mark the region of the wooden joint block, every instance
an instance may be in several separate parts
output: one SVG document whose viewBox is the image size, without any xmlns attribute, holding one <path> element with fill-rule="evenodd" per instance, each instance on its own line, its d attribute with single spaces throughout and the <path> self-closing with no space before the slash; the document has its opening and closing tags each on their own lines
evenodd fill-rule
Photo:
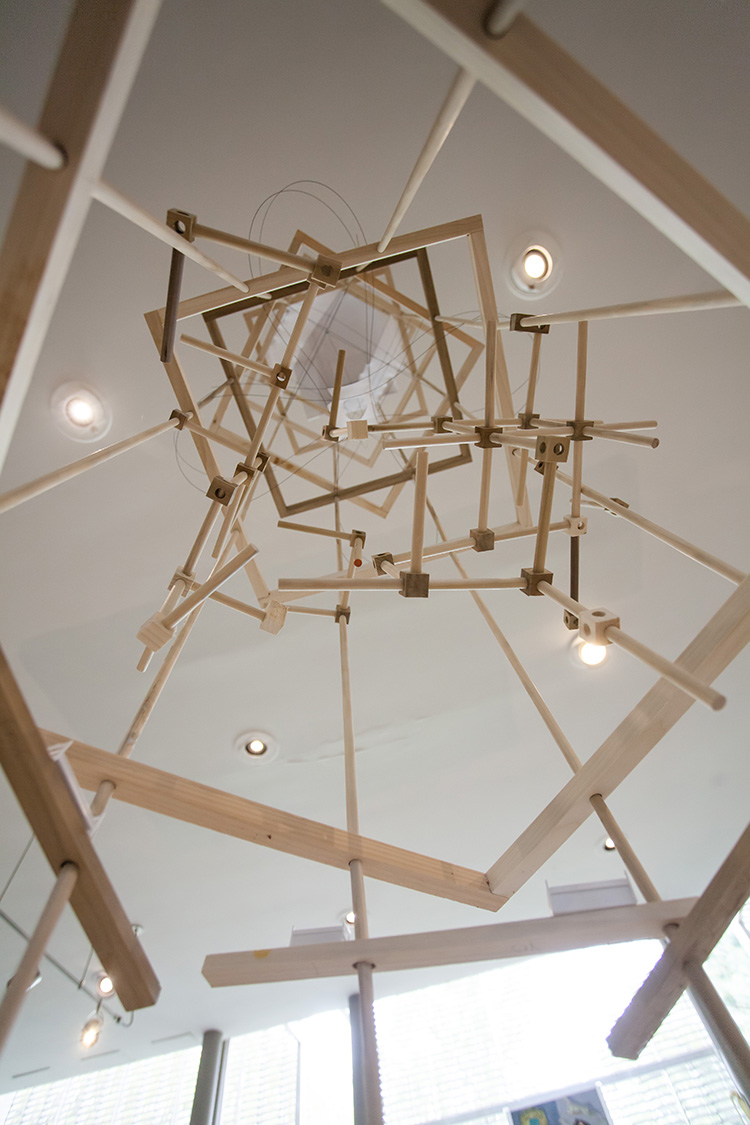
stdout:
<svg viewBox="0 0 750 1125">
<path fill-rule="evenodd" d="M 250 480 L 256 474 L 263 474 L 269 461 L 269 455 L 264 452 L 259 451 L 256 455 L 252 466 L 245 462 L 238 463 L 235 469 L 235 475 L 241 472 L 245 472 Z"/>
<path fill-rule="evenodd" d="M 292 373 L 290 368 L 286 367 L 279 363 L 274 366 L 271 377 L 275 385 L 286 389 Z"/>
<path fill-rule="evenodd" d="M 445 423 L 449 423 L 454 420 L 451 415 L 445 416 L 436 415 L 438 416 L 432 416 L 433 430 L 435 434 L 447 433 L 452 432 L 445 429 Z"/>
<path fill-rule="evenodd" d="M 340 619 L 344 619 L 348 625 L 350 621 L 351 613 L 351 607 L 345 607 L 339 604 L 335 608 L 335 622 L 338 623 Z"/>
<path fill-rule="evenodd" d="M 540 418 L 539 413 L 525 412 L 519 412 L 518 416 L 520 428 L 525 429 L 532 429 L 532 422 Z"/>
<path fill-rule="evenodd" d="M 366 532 L 356 529 L 351 532 L 349 541 L 351 546 L 354 547 L 357 539 L 361 540 L 362 547 L 364 547 L 365 542 L 366 538 Z"/>
<path fill-rule="evenodd" d="M 178 419 L 179 423 L 177 427 L 178 430 L 183 430 L 185 425 L 192 417 L 192 412 L 184 412 L 177 410 L 173 410 L 170 414 L 170 419 Z"/>
<path fill-rule="evenodd" d="M 530 317 L 531 314 L 514 313 L 510 315 L 509 331 L 524 332 L 539 334 L 548 334 L 550 329 L 550 324 L 536 326 L 532 325 L 526 326 L 522 324 L 522 319 Z"/>
<path fill-rule="evenodd" d="M 572 537 L 578 537 L 587 534 L 587 517 L 579 516 L 575 517 L 568 514 L 562 517 L 566 526 L 562 529 L 564 533 Z"/>
<path fill-rule="evenodd" d="M 607 609 L 601 607 L 585 611 L 580 614 L 579 636 L 585 641 L 593 644 L 604 645 L 611 643 L 606 636 L 606 631 L 611 625 L 620 628 L 620 618 Z"/>
<path fill-rule="evenodd" d="M 368 424 L 366 419 L 357 419 L 347 421 L 347 438 L 359 440 L 366 439 L 369 435 L 369 431 Z"/>
<path fill-rule="evenodd" d="M 502 434 L 502 428 L 491 426 L 476 426 L 475 431 L 479 436 L 479 440 L 473 443 L 476 447 L 484 449 L 489 448 L 499 448 L 492 443 L 490 439 L 492 434 Z"/>
<path fill-rule="evenodd" d="M 173 639 L 173 630 L 164 625 L 160 615 L 155 614 L 142 625 L 137 634 L 137 639 L 148 648 L 154 652 L 159 650 L 166 644 Z"/>
<path fill-rule="evenodd" d="M 563 614 L 563 621 L 567 629 L 571 631 L 578 630 L 579 628 L 579 618 L 569 610 L 565 610 Z"/>
<path fill-rule="evenodd" d="M 341 438 L 337 435 L 334 435 L 332 431 L 337 428 L 328 424 L 322 428 L 322 436 L 324 440 L 334 443 L 338 442 Z"/>
<path fill-rule="evenodd" d="M 169 209 L 167 213 L 167 224 L 170 228 L 183 236 L 187 241 L 192 242 L 195 240 L 195 227 L 197 218 L 195 214 L 176 209 Z"/>
<path fill-rule="evenodd" d="M 573 433 L 570 440 L 575 441 L 580 441 L 593 440 L 593 435 L 587 435 L 583 433 L 584 428 L 590 427 L 595 424 L 592 420 L 583 420 L 579 421 L 573 420 L 566 420 L 565 424 L 573 429 Z"/>
<path fill-rule="evenodd" d="M 400 595 L 407 598 L 427 598 L 429 595 L 429 574 L 425 573 L 416 573 L 404 571 L 400 573 L 401 584 Z"/>
<path fill-rule="evenodd" d="M 474 541 L 474 545 L 473 549 L 478 552 L 494 551 L 495 541 L 494 532 L 490 529 L 484 529 L 474 528 L 469 531 L 470 536 Z"/>
<path fill-rule="evenodd" d="M 216 476 L 212 481 L 206 493 L 209 498 L 216 501 L 225 506 L 229 504 L 237 487 L 237 484 L 220 476 Z"/>
<path fill-rule="evenodd" d="M 341 265 L 339 261 L 333 258 L 322 255 L 319 255 L 311 272 L 309 279 L 324 288 L 330 288 L 335 287 L 338 282 L 341 270 Z"/>
<path fill-rule="evenodd" d="M 528 596 L 543 596 L 543 592 L 538 589 L 539 583 L 543 581 L 552 583 L 553 579 L 553 573 L 547 570 L 535 571 L 531 568 L 522 568 L 521 575 L 526 581 L 526 587 L 522 588 L 522 592 Z"/>
<path fill-rule="evenodd" d="M 260 629 L 271 634 L 278 634 L 285 623 L 287 612 L 287 607 L 283 604 L 274 600 L 270 600 L 267 605 L 263 619 L 260 624 Z"/>
<path fill-rule="evenodd" d="M 177 568 L 174 573 L 167 589 L 171 589 L 179 582 L 183 584 L 183 595 L 189 592 L 193 586 L 195 581 L 195 576 L 186 572 L 181 568 Z"/>
<path fill-rule="evenodd" d="M 385 575 L 386 571 L 382 567 L 382 562 L 387 562 L 393 565 L 394 559 L 392 553 L 381 553 L 372 556 L 372 563 L 376 569 L 376 573 L 381 576 Z"/>
<path fill-rule="evenodd" d="M 544 464 L 553 463 L 563 463 L 567 460 L 569 452 L 570 438 L 566 436 L 544 437 L 537 438 L 535 452 L 536 459 Z"/>
</svg>

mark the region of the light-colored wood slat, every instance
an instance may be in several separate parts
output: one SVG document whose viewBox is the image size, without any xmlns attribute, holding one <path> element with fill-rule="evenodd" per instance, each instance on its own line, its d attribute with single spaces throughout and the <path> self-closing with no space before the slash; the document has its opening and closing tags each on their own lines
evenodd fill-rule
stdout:
<svg viewBox="0 0 750 1125">
<path fill-rule="evenodd" d="M 664 953 L 611 1031 L 608 1042 L 613 1053 L 619 1057 L 636 1059 L 660 1026 L 689 983 L 683 967 L 687 963 L 702 965 L 717 944 L 733 919 L 750 895 L 750 825 L 740 839 L 671 939 Z"/>
<path fill-rule="evenodd" d="M 487 872 L 493 892 L 510 897 L 562 846 L 592 812 L 590 797 L 598 793 L 606 799 L 689 709 L 694 699 L 664 680 L 659 680 L 549 804 Z M 735 658 L 750 640 L 750 577 L 743 581 L 679 657 L 677 662 L 709 685 Z"/>
<path fill-rule="evenodd" d="M 199 826 L 335 867 L 347 869 L 353 859 L 361 859 L 365 876 L 494 911 L 507 900 L 492 894 L 482 873 L 408 851 L 272 808 L 74 741 L 66 753 L 82 788 L 95 791 L 104 779 L 114 782 L 116 799 Z M 50 742 L 65 740 L 61 736 L 45 732 Z"/>
<path fill-rule="evenodd" d="M 99 177 L 159 8 L 159 0 L 113 0 L 105 5 L 98 0 L 77 0 L 38 125 L 39 132 L 66 150 L 66 166 L 54 172 L 29 163 L 21 182 L 0 257 L 0 390 L 3 406 L 0 416 L 0 468 L 3 462 L 39 354 L 90 205 L 90 187 Z"/>
<path fill-rule="evenodd" d="M 26 817 L 55 873 L 66 863 L 74 863 L 80 873 L 69 901 L 103 965 L 115 983 L 118 996 L 128 1011 L 154 1005 L 161 988 L 90 840 L 83 817 L 58 764 L 51 759 L 7 663 L 0 651 L 0 763 Z"/>
<path fill-rule="evenodd" d="M 750 306 L 750 221 L 661 138 L 556 43 L 521 14 L 503 38 L 494 40 L 485 33 L 486 0 L 383 0 L 395 12 L 476 77 L 606 185 L 745 304 Z"/>
<path fill-rule="evenodd" d="M 634 906 L 610 908 L 522 921 L 370 939 L 208 955 L 204 962 L 202 973 L 212 987 L 221 987 L 287 980 L 311 979 L 352 974 L 358 961 L 368 961 L 379 971 L 393 971 L 530 956 L 606 944 L 662 937 L 664 924 L 681 921 L 694 903 L 694 898 Z"/>
</svg>

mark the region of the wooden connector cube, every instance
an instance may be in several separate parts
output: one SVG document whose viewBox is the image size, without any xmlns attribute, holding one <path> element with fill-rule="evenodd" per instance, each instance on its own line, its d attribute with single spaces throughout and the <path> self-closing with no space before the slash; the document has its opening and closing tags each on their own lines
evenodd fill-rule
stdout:
<svg viewBox="0 0 750 1125">
<path fill-rule="evenodd" d="M 579 616 L 579 634 L 583 641 L 598 645 L 605 645 L 611 643 L 606 636 L 606 630 L 612 626 L 620 628 L 620 618 L 607 609 L 602 607 L 581 612 Z"/>
<path fill-rule="evenodd" d="M 564 533 L 572 537 L 578 537 L 587 534 L 587 517 L 580 516 L 574 517 L 568 514 L 563 516 L 563 521 L 566 526 L 562 529 Z"/>
<path fill-rule="evenodd" d="M 260 624 L 260 629 L 271 634 L 278 634 L 285 623 L 287 612 L 287 608 L 284 604 L 270 599 L 266 607 L 264 617 Z"/>
<path fill-rule="evenodd" d="M 350 439 L 360 440 L 365 439 L 369 436 L 369 431 L 368 424 L 366 419 L 357 419 L 353 420 L 348 420 L 346 424 L 347 430 L 347 437 Z"/>
<path fill-rule="evenodd" d="M 536 571 L 531 568 L 522 568 L 521 575 L 526 581 L 526 587 L 520 591 L 528 596 L 543 596 L 543 592 L 538 589 L 539 583 L 543 581 L 552 583 L 554 577 L 552 572 L 546 570 Z"/>
<path fill-rule="evenodd" d="M 429 574 L 425 573 L 415 573 L 407 571 L 400 572 L 401 586 L 400 595 L 407 598 L 427 598 L 429 595 Z"/>
<path fill-rule="evenodd" d="M 271 378 L 275 385 L 286 389 L 292 373 L 290 368 L 286 367 L 279 363 L 274 366 Z"/>
<path fill-rule="evenodd" d="M 490 529 L 486 529 L 475 528 L 469 530 L 469 535 L 474 541 L 474 545 L 473 549 L 478 552 L 485 552 L 494 550 L 495 542 L 494 532 Z"/>
<path fill-rule="evenodd" d="M 157 651 L 172 640 L 174 635 L 174 631 L 164 625 L 159 613 L 153 615 L 142 625 L 137 634 L 137 639 L 145 646 L 152 651 Z"/>
<path fill-rule="evenodd" d="M 206 494 L 211 499 L 217 501 L 224 506 L 229 504 L 237 487 L 236 483 L 220 476 L 216 476 L 211 482 Z"/>
<path fill-rule="evenodd" d="M 542 463 L 562 463 L 566 462 L 569 454 L 570 438 L 566 436 L 557 436 L 553 437 L 540 437 L 536 439 L 535 458 Z"/>
<path fill-rule="evenodd" d="M 333 258 L 322 255 L 319 255 L 313 268 L 310 275 L 310 280 L 325 288 L 334 287 L 338 282 L 341 270 L 341 265 L 339 261 Z"/>
</svg>

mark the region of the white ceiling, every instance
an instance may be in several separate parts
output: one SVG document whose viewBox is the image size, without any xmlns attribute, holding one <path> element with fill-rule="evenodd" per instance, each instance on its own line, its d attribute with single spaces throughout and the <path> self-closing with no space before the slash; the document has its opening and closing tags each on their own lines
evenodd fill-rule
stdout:
<svg viewBox="0 0 750 1125">
<path fill-rule="evenodd" d="M 194 211 L 203 222 L 245 235 L 264 197 L 297 180 L 319 180 L 345 197 L 371 241 L 379 238 L 456 68 L 375 0 L 165 1 L 105 170 L 106 179 L 158 216 L 172 205 Z M 459 594 L 417 602 L 356 596 L 350 631 L 362 833 L 474 868 L 487 869 L 570 775 L 470 601 Z M 50 966 L 28 1002 L 0 1067 L 0 1090 L 195 1043 L 208 1026 L 232 1035 L 345 1002 L 348 980 L 211 991 L 199 971 L 208 952 L 287 944 L 291 928 L 334 925 L 349 902 L 347 875 L 114 803 L 95 843 L 163 985 L 162 998 L 127 1030 L 109 1024 L 92 1058 L 81 1062 L 76 1039 L 92 1003 Z M 170 435 L 3 516 L 1 638 L 38 723 L 114 751 L 151 681 L 136 672 L 138 626 L 156 609 L 206 510 L 191 445 Z M 586 481 L 739 567 L 748 567 L 748 319 L 744 309 L 591 326 L 589 404 L 596 418 L 659 418 L 658 451 L 612 445 L 587 451 Z M 329 824 L 344 824 L 343 767 L 336 632 L 325 619 L 293 618 L 276 638 L 216 605 L 205 611 L 135 753 L 145 762 Z M 715 282 L 486 90 L 477 88 L 402 225 L 404 231 L 480 212 L 484 219 L 500 309 L 516 312 L 504 265 L 510 248 L 525 231 L 548 230 L 561 248 L 563 275 L 545 312 L 715 289 Z M 748 6 L 741 0 L 612 4 L 531 0 L 527 10 L 745 211 L 750 210 L 750 155 L 746 141 Z M 113 411 L 112 442 L 162 420 L 175 405 L 142 316 L 163 303 L 169 255 L 165 248 L 94 203 L 36 371 L 0 485 L 3 491 L 85 453 L 55 430 L 47 404 L 53 390 L 69 378 L 98 387 Z M 747 659 L 742 657 L 719 681 L 730 702 L 717 715 L 695 705 L 610 802 L 664 897 L 699 893 L 745 825 L 747 813 Z M 726 582 L 606 514 L 592 511 L 583 551 L 582 601 L 619 611 L 628 631 L 674 658 L 732 590 Z M 581 757 L 587 758 L 654 680 L 622 652 L 591 674 L 572 668 L 559 611 L 508 590 L 487 599 Z M 0 103 L 34 121 L 70 6 L 48 0 L 7 0 L 0 11 Z M 501 912 L 500 920 L 547 913 L 545 886 L 619 876 L 621 863 L 601 850 L 602 828 L 591 819 Z M 373 936 L 493 920 L 472 908 L 369 881 L 368 902 Z M 248 529 L 267 580 L 333 570 L 333 551 L 275 529 L 276 515 L 267 495 L 254 504 Z M 286 195 L 271 211 L 262 236 L 284 246 L 299 226 L 341 250 L 352 244 L 337 217 L 307 195 Z M 569 411 L 573 393 L 575 328 L 554 329 L 544 346 L 540 399 L 547 414 Z M 476 525 L 477 459 L 472 467 L 436 477 L 429 492 L 451 536 Z M 45 859 L 33 847 L 0 907 L 30 930 L 52 880 Z M 407 489 L 386 524 L 354 508 L 344 520 L 368 531 L 368 552 L 407 547 L 411 497 Z M 443 311 L 460 312 L 476 305 L 467 270 L 436 250 L 433 263 Z M 8 877 L 30 834 L 7 786 L 2 783 L 0 880 Z M 255 726 L 274 732 L 282 751 L 274 763 L 244 762 L 232 748 L 236 733 Z M 72 913 L 63 920 L 50 951 L 75 973 L 82 971 L 89 947 Z M 530 561 L 528 543 L 468 559 L 472 572 L 512 574 Z M 513 388 L 527 377 L 529 343 L 524 337 L 507 341 Z M 7 216 L 23 163 L 4 152 L 0 200 Z M 11 976 L 22 943 L 0 922 L 0 971 Z M 185 293 L 215 289 L 212 278 L 188 262 Z M 379 990 L 417 986 L 434 972 L 379 978 Z M 493 524 L 513 518 L 504 483 L 493 498 Z M 551 569 L 565 575 L 567 540 L 551 544 Z M 246 270 L 241 256 L 214 248 L 228 269 Z M 188 370 L 210 370 L 191 355 Z"/>
</svg>

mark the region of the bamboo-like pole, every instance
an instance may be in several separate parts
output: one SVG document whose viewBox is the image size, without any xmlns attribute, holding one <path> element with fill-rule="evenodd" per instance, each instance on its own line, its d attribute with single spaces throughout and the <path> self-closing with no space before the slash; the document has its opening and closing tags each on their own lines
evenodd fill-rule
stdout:
<svg viewBox="0 0 750 1125">
<path fill-rule="evenodd" d="M 23 485 L 17 487 L 0 496 L 0 514 L 12 509 L 24 502 L 111 459 L 167 431 L 179 427 L 180 419 L 170 419 L 131 437 L 99 450 Z"/>
<path fill-rule="evenodd" d="M 378 246 L 378 253 L 383 253 L 386 249 L 423 181 L 449 134 L 458 116 L 466 102 L 475 84 L 476 79 L 462 68 L 457 74 L 415 164 L 400 198 Z"/>
<path fill-rule="evenodd" d="M 708 685 L 704 684 L 681 666 L 663 657 L 616 626 L 611 625 L 604 629 L 605 640 L 627 651 L 664 678 L 713 710 L 720 710 L 726 704 L 726 697 Z M 589 611 L 579 602 L 569 597 L 562 591 L 547 582 L 543 581 L 538 584 L 538 590 L 579 617 Z"/>
<path fill-rule="evenodd" d="M 56 882 L 34 930 L 16 971 L 5 989 L 0 1008 L 0 1053 L 4 1047 L 19 1012 L 28 989 L 33 982 L 41 959 L 56 925 L 75 887 L 79 871 L 75 864 L 67 862 L 61 866 Z"/>
<path fill-rule="evenodd" d="M 411 563 L 410 568 L 412 573 L 421 573 L 423 561 L 425 510 L 429 460 L 429 455 L 426 450 L 420 450 L 416 456 L 414 505 L 413 514 L 411 549 Z"/>
<path fill-rule="evenodd" d="M 0 108 L 0 142 L 6 145 L 25 158 L 49 170 L 59 170 L 65 167 L 67 160 L 64 150 L 51 142 L 26 123 L 4 108 Z"/>
<path fill-rule="evenodd" d="M 218 244 L 234 248 L 278 264 L 309 273 L 315 264 L 314 259 L 304 255 L 299 255 L 252 240 L 240 237 L 196 222 L 193 226 L 193 231 L 196 237 L 201 237 Z"/>
<path fill-rule="evenodd" d="M 745 573 L 653 522 L 640 515 L 617 501 L 587 486 L 581 485 L 581 493 L 602 507 L 665 543 L 690 558 L 737 585 L 745 579 Z M 572 486 L 572 478 L 558 470 L 558 479 L 568 486 Z"/>
<path fill-rule="evenodd" d="M 249 291 L 246 284 L 204 254 L 182 236 L 165 224 L 160 222 L 146 211 L 104 181 L 100 181 L 92 187 L 92 197 L 145 231 L 183 254 L 244 293 Z"/>
</svg>

